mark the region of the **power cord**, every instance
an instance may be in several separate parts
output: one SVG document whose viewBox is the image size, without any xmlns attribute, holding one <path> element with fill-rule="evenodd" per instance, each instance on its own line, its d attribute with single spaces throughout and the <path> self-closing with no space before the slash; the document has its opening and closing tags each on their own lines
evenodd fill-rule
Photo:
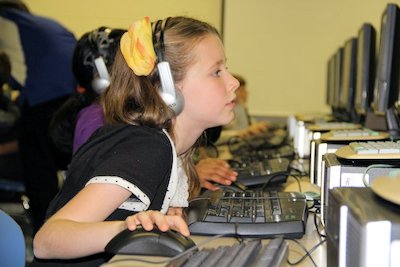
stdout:
<svg viewBox="0 0 400 267">
<path fill-rule="evenodd" d="M 326 242 L 326 239 L 324 239 L 319 242 L 315 245 L 309 250 L 306 249 L 303 244 L 301 244 L 298 240 L 294 239 L 287 239 L 296 243 L 305 253 L 301 258 L 294 262 L 291 262 L 288 258 L 287 263 L 290 265 L 297 265 L 304 261 L 307 257 L 309 257 L 314 266 L 317 267 L 317 265 L 311 255 L 316 249 L 324 243 Z"/>
<path fill-rule="evenodd" d="M 366 177 L 367 175 L 369 170 L 375 168 L 387 168 L 398 167 L 397 165 L 385 164 L 371 164 L 373 165 L 369 165 L 365 170 L 362 177 L 362 180 L 365 187 L 370 187 L 370 185 L 368 181 L 367 182 Z"/>
<path fill-rule="evenodd" d="M 321 233 L 321 231 L 319 229 L 319 225 L 321 225 L 317 222 L 317 218 L 318 216 L 316 215 L 320 214 L 320 209 L 318 208 L 314 211 L 309 211 L 310 213 L 314 213 L 314 217 L 313 219 L 315 228 L 318 234 L 321 238 L 326 238 L 326 235 Z M 324 229 L 323 229 L 324 231 L 326 230 Z"/>
</svg>

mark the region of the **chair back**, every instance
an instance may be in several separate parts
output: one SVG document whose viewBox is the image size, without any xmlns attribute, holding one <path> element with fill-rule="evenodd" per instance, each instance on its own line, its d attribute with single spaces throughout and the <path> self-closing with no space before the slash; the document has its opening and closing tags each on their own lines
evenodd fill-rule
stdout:
<svg viewBox="0 0 400 267">
<path fill-rule="evenodd" d="M 15 220 L 9 215 L 2 210 L 0 210 L 0 266 L 5 267 L 24 267 L 26 263 L 26 252 L 25 241 L 23 232 L 21 228 Z"/>
</svg>

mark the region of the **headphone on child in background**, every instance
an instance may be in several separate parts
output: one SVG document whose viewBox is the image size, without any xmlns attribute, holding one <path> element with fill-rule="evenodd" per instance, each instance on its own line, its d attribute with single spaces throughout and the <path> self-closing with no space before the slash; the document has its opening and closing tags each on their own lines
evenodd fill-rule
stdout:
<svg viewBox="0 0 400 267">
<path fill-rule="evenodd" d="M 174 111 L 175 115 L 177 115 L 182 112 L 184 105 L 184 100 L 183 96 L 180 91 L 175 89 L 174 81 L 169 62 L 166 61 L 164 55 L 165 51 L 164 40 L 164 31 L 169 19 L 169 18 L 163 20 L 159 20 L 152 25 L 153 39 L 153 43 L 158 62 L 157 65 L 158 73 L 160 78 L 161 86 L 160 95 L 166 105 Z M 159 28 L 160 33 L 157 41 L 156 37 L 156 33 Z"/>
<path fill-rule="evenodd" d="M 110 78 L 107 67 L 113 63 L 116 51 L 119 46 L 119 40 L 122 35 L 125 31 L 124 30 L 116 29 L 113 30 L 109 28 L 104 27 L 100 27 L 100 28 L 89 33 L 87 40 L 90 48 L 91 56 L 89 52 L 84 61 L 84 65 L 90 65 L 93 69 L 93 76 L 97 76 L 91 80 L 91 85 L 92 89 L 98 94 L 101 94 L 110 84 Z M 96 70 L 98 76 L 94 75 Z"/>
</svg>

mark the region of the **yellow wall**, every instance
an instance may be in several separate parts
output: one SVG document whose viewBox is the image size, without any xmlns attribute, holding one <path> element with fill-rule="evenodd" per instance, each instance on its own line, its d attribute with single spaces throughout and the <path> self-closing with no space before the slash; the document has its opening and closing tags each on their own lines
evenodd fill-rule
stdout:
<svg viewBox="0 0 400 267">
<path fill-rule="evenodd" d="M 371 23 L 377 31 L 379 40 L 380 22 L 381 15 L 389 1 L 400 5 L 400 1 L 366 0 L 226 0 L 224 39 L 230 69 L 245 76 L 250 91 L 249 100 L 250 113 L 257 115 L 286 115 L 298 112 L 328 112 L 329 108 L 325 103 L 326 79 L 326 67 L 328 58 L 349 38 L 357 35 L 358 30 L 365 21 Z"/>
<path fill-rule="evenodd" d="M 84 33 L 100 26 L 105 26 L 123 28 L 127 28 L 132 21 L 145 16 L 149 16 L 152 21 L 170 16 L 183 15 L 193 17 L 207 21 L 219 29 L 221 28 L 221 0 L 166 0 L 118 0 L 114 1 L 104 0 L 39 0 L 24 0 L 31 12 L 35 14 L 50 17 L 60 22 L 74 33 L 78 39 Z"/>
<path fill-rule="evenodd" d="M 298 112 L 330 112 L 325 103 L 326 79 L 326 67 L 328 58 L 349 38 L 357 35 L 358 30 L 364 22 L 370 22 L 376 29 L 379 37 L 380 18 L 388 1 L 400 5 L 400 0 L 390 1 L 378 0 L 225 0 L 224 42 L 230 70 L 243 75 L 247 80 L 250 92 L 249 101 L 250 113 L 254 115 L 286 115 Z M 32 12 L 38 14 L 54 18 L 62 23 L 78 36 L 101 25 L 126 28 L 133 20 L 149 14 L 152 20 L 177 15 L 186 15 L 205 20 L 219 28 L 221 24 L 221 0 L 119 0 L 115 1 L 101 0 L 70 0 L 66 1 L 54 0 L 25 0 Z"/>
</svg>

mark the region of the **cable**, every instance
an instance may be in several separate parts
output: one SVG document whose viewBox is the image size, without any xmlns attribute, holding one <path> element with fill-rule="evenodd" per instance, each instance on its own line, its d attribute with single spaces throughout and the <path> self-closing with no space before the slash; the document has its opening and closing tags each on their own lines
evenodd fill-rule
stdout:
<svg viewBox="0 0 400 267">
<path fill-rule="evenodd" d="M 269 179 L 262 185 L 261 190 L 264 190 L 274 178 L 284 176 L 288 177 L 289 175 L 289 173 L 287 172 L 280 172 L 276 173 L 272 175 L 267 177 Z"/>
<path fill-rule="evenodd" d="M 309 250 L 306 249 L 298 240 L 294 239 L 288 239 L 298 244 L 303 250 L 306 254 L 301 257 L 301 258 L 294 262 L 290 262 L 288 258 L 287 263 L 290 265 L 297 265 L 303 261 L 308 257 L 309 257 L 314 266 L 317 267 L 317 265 L 311 255 L 316 249 L 324 243 L 326 242 L 326 239 L 324 239 L 319 242 L 315 245 Z"/>
<path fill-rule="evenodd" d="M 238 152 L 233 148 L 233 145 L 238 144 L 239 144 L 239 149 L 235 149 L 237 150 L 242 149 L 243 145 L 242 139 L 241 138 L 237 136 L 232 136 L 234 137 L 229 138 L 227 143 L 229 152 L 233 155 Z"/>
<path fill-rule="evenodd" d="M 291 174 L 290 173 L 288 177 L 292 177 L 293 178 L 297 181 L 299 189 L 299 192 L 302 192 L 302 188 L 300 180 L 302 179 L 297 175 Z"/>
<path fill-rule="evenodd" d="M 367 175 L 369 170 L 373 168 L 388 168 L 397 167 L 396 165 L 384 164 L 371 164 L 373 165 L 369 165 L 365 170 L 363 174 L 362 179 L 363 182 L 365 187 L 370 187 L 370 185 L 368 181 L 366 179 L 366 175 Z"/>
<path fill-rule="evenodd" d="M 290 166 L 289 167 L 289 171 L 296 171 L 298 176 L 307 176 L 307 173 L 306 172 L 292 166 L 292 165 Z"/>
<path fill-rule="evenodd" d="M 310 211 L 308 212 L 314 213 L 314 219 L 313 217 L 314 225 L 318 234 L 321 238 L 326 238 L 326 235 L 321 233 L 319 229 L 319 227 L 317 221 L 317 214 L 321 213 L 320 212 L 320 209 L 316 209 L 315 211 Z M 325 229 L 324 230 L 325 232 Z"/>
</svg>

